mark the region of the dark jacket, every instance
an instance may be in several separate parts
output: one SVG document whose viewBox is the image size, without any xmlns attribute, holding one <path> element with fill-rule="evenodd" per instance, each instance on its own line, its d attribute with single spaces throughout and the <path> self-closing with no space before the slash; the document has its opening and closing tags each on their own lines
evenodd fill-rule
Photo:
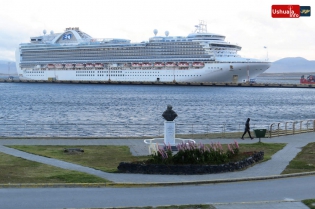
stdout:
<svg viewBox="0 0 315 209">
<path fill-rule="evenodd" d="M 249 125 L 250 118 L 248 118 L 245 124 L 245 130 L 248 131 L 250 130 L 250 123 Z"/>
</svg>

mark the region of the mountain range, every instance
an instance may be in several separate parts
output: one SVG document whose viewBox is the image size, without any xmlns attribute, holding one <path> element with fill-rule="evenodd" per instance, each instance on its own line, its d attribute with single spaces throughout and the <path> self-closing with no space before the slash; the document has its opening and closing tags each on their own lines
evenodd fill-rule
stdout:
<svg viewBox="0 0 315 209">
<path fill-rule="evenodd" d="M 311 61 L 301 57 L 286 57 L 288 58 L 283 58 L 272 63 L 272 66 L 264 73 L 289 73 L 308 72 L 315 72 L 315 60 Z M 10 61 L 0 60 L 0 73 L 3 74 L 9 74 L 7 73 L 13 74 L 17 74 L 15 63 Z M 10 73 L 8 67 L 9 65 L 9 61 L 10 63 Z"/>
<path fill-rule="evenodd" d="M 264 72 L 267 73 L 289 73 L 308 72 L 315 72 L 315 60 L 311 61 L 301 57 L 286 57 L 288 58 L 283 58 L 272 63 L 271 67 L 266 71 Z"/>
</svg>

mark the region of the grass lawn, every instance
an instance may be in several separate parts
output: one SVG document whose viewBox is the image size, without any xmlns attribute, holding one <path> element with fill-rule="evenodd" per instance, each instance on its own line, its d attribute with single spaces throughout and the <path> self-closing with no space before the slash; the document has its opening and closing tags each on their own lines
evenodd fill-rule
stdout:
<svg viewBox="0 0 315 209">
<path fill-rule="evenodd" d="M 84 153 L 73 154 L 63 153 L 64 148 L 74 147 L 72 146 L 19 146 L 15 145 L 10 147 L 31 153 L 70 162 L 97 169 L 107 172 L 118 172 L 117 167 L 120 162 L 129 162 L 146 160 L 150 158 L 150 156 L 132 156 L 128 146 L 80 146 L 78 147 L 84 149 Z M 264 161 L 269 160 L 273 154 L 282 149 L 286 144 L 271 144 L 259 142 L 252 144 L 240 144 L 240 152 L 264 151 L 265 153 Z"/>
<path fill-rule="evenodd" d="M 303 200 L 302 202 L 311 209 L 315 209 L 315 199 L 305 199 L 307 200 Z"/>
<path fill-rule="evenodd" d="M 302 150 L 297 155 L 289 164 L 286 168 L 282 173 L 283 174 L 295 173 L 308 172 L 315 171 L 315 143 L 310 143 L 303 147 Z"/>
<path fill-rule="evenodd" d="M 22 151 L 52 158 L 54 158 L 73 163 L 93 168 L 107 172 L 118 172 L 117 167 L 121 161 L 128 162 L 148 159 L 149 157 L 145 156 L 137 157 L 132 155 L 128 146 L 114 146 L 110 145 L 94 146 L 75 146 L 75 148 L 81 148 L 85 151 L 82 153 L 71 154 L 69 153 L 64 153 L 64 148 L 74 148 L 74 146 L 21 146 L 15 145 L 17 146 L 8 146 Z"/>
<path fill-rule="evenodd" d="M 162 206 L 158 206 L 154 207 L 150 206 L 140 207 L 127 207 L 124 209 L 132 209 L 130 208 L 135 209 L 215 209 L 217 208 L 212 205 L 202 204 L 198 204 L 200 205 L 178 205 Z"/>
<path fill-rule="evenodd" d="M 274 154 L 285 147 L 287 145 L 283 143 L 270 143 L 256 142 L 258 143 L 248 144 L 240 144 L 240 152 L 260 151 L 264 151 L 264 160 L 260 162 L 263 162 L 271 159 L 272 155 Z"/>
<path fill-rule="evenodd" d="M 16 157 L 2 153 L 0 153 L 0 183 L 103 183 L 108 182 L 107 180 L 91 175 L 75 171 L 72 171 L 51 166 L 40 163 L 35 162 Z"/>
</svg>

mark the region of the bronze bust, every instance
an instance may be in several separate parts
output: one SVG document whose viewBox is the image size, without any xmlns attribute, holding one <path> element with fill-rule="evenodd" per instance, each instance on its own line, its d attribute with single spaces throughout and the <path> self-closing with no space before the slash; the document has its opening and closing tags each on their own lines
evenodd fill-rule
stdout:
<svg viewBox="0 0 315 209">
<path fill-rule="evenodd" d="M 172 106 L 171 105 L 167 105 L 167 111 L 166 109 L 162 115 L 163 117 L 166 121 L 173 121 L 177 116 L 176 112 L 172 110 Z"/>
</svg>

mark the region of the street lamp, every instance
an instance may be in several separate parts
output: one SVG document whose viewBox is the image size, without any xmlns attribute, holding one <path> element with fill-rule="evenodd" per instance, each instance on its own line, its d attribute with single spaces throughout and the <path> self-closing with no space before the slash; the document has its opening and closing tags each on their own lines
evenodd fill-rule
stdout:
<svg viewBox="0 0 315 209">
<path fill-rule="evenodd" d="M 173 69 L 173 77 L 174 75 L 173 83 L 177 82 L 176 81 L 175 76 L 175 66 Z"/>
<path fill-rule="evenodd" d="M 10 62 L 8 62 L 8 74 L 10 77 Z"/>
<path fill-rule="evenodd" d="M 246 59 L 247 61 L 247 73 L 248 81 L 247 79 L 248 83 L 250 81 L 249 74 L 249 60 L 251 59 Z"/>
<path fill-rule="evenodd" d="M 110 65 L 112 64 L 108 64 L 108 72 L 109 80 L 107 81 L 111 82 L 110 75 L 111 75 L 111 71 L 109 70 L 111 70 L 111 66 Z"/>
<path fill-rule="evenodd" d="M 265 48 L 267 53 L 267 57 L 266 61 L 268 61 L 269 60 L 268 55 L 268 49 L 265 45 L 264 48 Z"/>
</svg>

